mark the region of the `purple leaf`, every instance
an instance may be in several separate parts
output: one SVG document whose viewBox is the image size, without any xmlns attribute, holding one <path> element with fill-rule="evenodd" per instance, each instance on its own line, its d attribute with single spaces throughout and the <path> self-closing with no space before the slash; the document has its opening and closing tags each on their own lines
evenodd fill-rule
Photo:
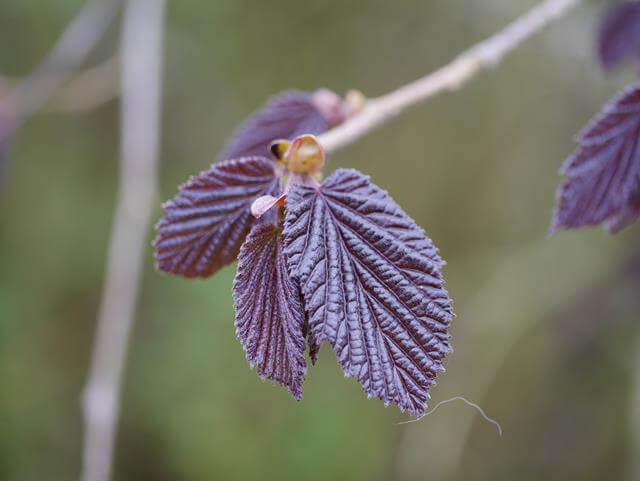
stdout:
<svg viewBox="0 0 640 481">
<path fill-rule="evenodd" d="M 419 415 L 425 412 L 429 386 L 434 384 L 437 372 L 443 371 L 443 358 L 450 350 L 448 327 L 453 315 L 451 304 L 440 273 L 442 263 L 435 248 L 422 229 L 415 224 L 386 193 L 371 183 L 367 177 L 354 170 L 338 170 L 317 189 L 296 184 L 289 192 L 286 203 L 285 236 L 285 251 L 292 276 L 299 281 L 309 321 L 310 334 L 315 342 L 330 342 L 346 375 L 355 377 L 369 396 L 375 396 L 387 403 L 394 402 L 403 410 Z"/>
<path fill-rule="evenodd" d="M 562 171 L 566 178 L 557 193 L 557 206 L 551 232 L 564 228 L 574 228 L 586 226 L 593 226 L 603 223 L 609 231 L 616 232 L 636 219 L 640 211 L 640 83 L 626 89 L 606 106 L 587 126 L 578 136 L 579 147 L 565 162 Z"/>
<path fill-rule="evenodd" d="M 640 62 L 640 2 L 623 2 L 623 3 L 611 6 L 605 12 L 599 27 L 597 45 L 598 56 L 602 65 L 605 70 L 611 70 L 627 60 L 634 59 Z"/>
<path fill-rule="evenodd" d="M 302 386 L 306 370 L 304 354 L 305 344 L 303 335 L 304 311 L 301 304 L 298 286 L 290 279 L 283 254 L 281 230 L 268 222 L 256 222 L 240 250 L 238 267 L 234 285 L 234 296 L 236 315 L 236 332 L 245 350 L 247 358 L 252 367 L 255 366 L 259 375 L 280 383 L 288 388 L 296 400 L 300 400 L 302 396 Z"/>
<path fill-rule="evenodd" d="M 224 161 L 212 166 L 180 187 L 179 192 L 174 199 L 164 204 L 164 216 L 156 226 L 157 236 L 154 243 L 157 268 L 163 271 L 188 277 L 208 277 L 225 265 L 235 260 L 239 250 L 254 220 L 250 212 L 251 203 L 262 195 L 279 195 L 279 182 L 275 174 L 275 164 L 271 160 L 259 157 Z"/>
<path fill-rule="evenodd" d="M 622 209 L 621 211 L 607 220 L 605 225 L 608 231 L 612 233 L 616 233 L 635 221 L 640 215 L 640 189 L 636 189 L 632 195 L 629 204 Z"/>
<path fill-rule="evenodd" d="M 318 135 L 326 131 L 330 127 L 342 121 L 341 104 L 339 97 L 331 92 L 324 90 L 312 93 L 293 90 L 284 92 L 274 97 L 264 106 L 247 119 L 234 133 L 231 140 L 223 151 L 221 159 L 226 159 L 250 156 L 264 156 L 268 155 L 270 145 L 274 140 L 283 139 L 289 140 L 301 134 L 311 134 Z"/>
</svg>

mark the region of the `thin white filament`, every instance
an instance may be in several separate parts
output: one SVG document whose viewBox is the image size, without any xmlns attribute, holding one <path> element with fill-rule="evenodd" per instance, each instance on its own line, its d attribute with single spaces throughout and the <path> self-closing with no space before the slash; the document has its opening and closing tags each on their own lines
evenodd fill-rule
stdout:
<svg viewBox="0 0 640 481">
<path fill-rule="evenodd" d="M 399 422 L 398 425 L 406 424 L 416 422 L 429 415 L 434 413 L 439 407 L 445 404 L 458 400 L 462 401 L 468 405 L 476 409 L 485 420 L 490 423 L 496 426 L 499 436 L 502 437 L 502 429 L 500 423 L 494 419 L 489 417 L 480 406 L 472 402 L 461 396 L 457 396 L 438 402 L 433 408 L 416 419 Z"/>
</svg>

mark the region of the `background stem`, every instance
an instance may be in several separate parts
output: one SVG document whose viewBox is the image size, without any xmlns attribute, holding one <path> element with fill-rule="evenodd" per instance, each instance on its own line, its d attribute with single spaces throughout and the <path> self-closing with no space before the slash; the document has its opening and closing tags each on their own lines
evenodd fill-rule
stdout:
<svg viewBox="0 0 640 481">
<path fill-rule="evenodd" d="M 542 30 L 546 26 L 580 4 L 582 0 L 545 0 L 502 30 L 464 52 L 447 65 L 432 73 L 382 96 L 367 101 L 361 112 L 347 121 L 319 137 L 320 142 L 327 152 L 333 152 L 353 143 L 363 136 L 388 122 L 410 107 L 426 100 L 442 92 L 458 89 L 481 71 L 496 66 L 506 54 L 517 48 L 523 41 Z"/>
<path fill-rule="evenodd" d="M 122 71 L 120 187 L 110 241 L 105 282 L 100 306 L 92 360 L 84 397 L 85 432 L 82 481 L 105 481 L 109 479 L 113 461 L 114 442 L 119 414 L 120 394 L 123 370 L 128 342 L 134 321 L 147 235 L 156 187 L 156 169 L 159 141 L 163 30 L 165 0 L 129 0 L 126 7 L 121 45 Z"/>
</svg>

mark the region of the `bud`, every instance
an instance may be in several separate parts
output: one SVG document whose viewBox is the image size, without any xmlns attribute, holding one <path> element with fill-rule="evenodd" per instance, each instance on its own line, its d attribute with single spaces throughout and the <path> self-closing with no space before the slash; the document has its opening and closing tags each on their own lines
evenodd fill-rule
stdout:
<svg viewBox="0 0 640 481">
<path fill-rule="evenodd" d="M 315 106 L 323 115 L 331 128 L 338 125 L 344 121 L 346 116 L 345 106 L 342 99 L 337 94 L 330 90 L 322 87 L 312 94 L 312 101 Z"/>
<path fill-rule="evenodd" d="M 284 155 L 284 160 L 291 172 L 299 174 L 313 174 L 318 172 L 324 167 L 325 161 L 325 155 L 322 147 L 314 135 L 303 135 L 294 139 L 291 143 Z"/>
<path fill-rule="evenodd" d="M 363 93 L 357 90 L 351 90 L 346 93 L 344 101 L 345 109 L 347 113 L 347 117 L 352 117 L 361 112 L 364 107 L 366 102 L 366 98 Z"/>
</svg>

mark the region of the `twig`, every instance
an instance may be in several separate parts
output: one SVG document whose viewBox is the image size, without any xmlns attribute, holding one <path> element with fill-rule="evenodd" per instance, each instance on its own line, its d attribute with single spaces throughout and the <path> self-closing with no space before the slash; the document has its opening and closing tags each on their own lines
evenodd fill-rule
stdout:
<svg viewBox="0 0 640 481">
<path fill-rule="evenodd" d="M 40 109 L 54 92 L 62 85 L 84 60 L 104 34 L 106 30 L 111 24 L 119 10 L 123 0 L 90 0 L 75 18 L 68 25 L 49 54 L 35 71 L 19 85 L 4 99 L 0 108 L 0 116 L 4 118 L 5 130 L 2 134 L 2 140 L 13 134 L 24 122 L 31 115 Z"/>
<path fill-rule="evenodd" d="M 120 59 L 114 56 L 95 66 L 78 72 L 63 85 L 59 88 L 45 108 L 47 112 L 66 113 L 74 114 L 89 111 L 117 98 L 120 90 L 119 80 L 120 72 Z"/>
<path fill-rule="evenodd" d="M 112 465 L 115 435 L 119 412 L 121 382 L 127 347 L 134 320 L 147 234 L 156 188 L 156 169 L 159 141 L 162 58 L 165 0 L 129 0 L 125 12 L 121 49 L 122 66 L 121 137 L 121 158 L 120 187 L 109 250 L 105 283 L 98 318 L 94 349 L 89 377 L 84 395 L 85 436 L 82 481 L 108 481 Z"/>
<path fill-rule="evenodd" d="M 62 113 L 79 113 L 94 109 L 116 98 L 119 94 L 119 59 L 114 56 L 95 66 L 79 71 L 74 72 L 72 76 L 52 94 L 45 108 L 47 112 Z M 11 78 L 4 76 L 0 76 L 0 104 L 4 97 L 8 96 L 23 80 L 18 78 Z"/>
<path fill-rule="evenodd" d="M 451 63 L 428 75 L 387 94 L 367 101 L 361 112 L 337 127 L 320 136 L 319 140 L 327 152 L 333 152 L 354 142 L 364 135 L 385 124 L 405 110 L 442 92 L 455 90 L 459 88 L 481 71 L 494 67 L 503 59 L 505 55 L 519 46 L 522 42 L 542 29 L 547 25 L 580 4 L 582 0 L 545 0 L 502 30 L 458 56 Z"/>
</svg>

